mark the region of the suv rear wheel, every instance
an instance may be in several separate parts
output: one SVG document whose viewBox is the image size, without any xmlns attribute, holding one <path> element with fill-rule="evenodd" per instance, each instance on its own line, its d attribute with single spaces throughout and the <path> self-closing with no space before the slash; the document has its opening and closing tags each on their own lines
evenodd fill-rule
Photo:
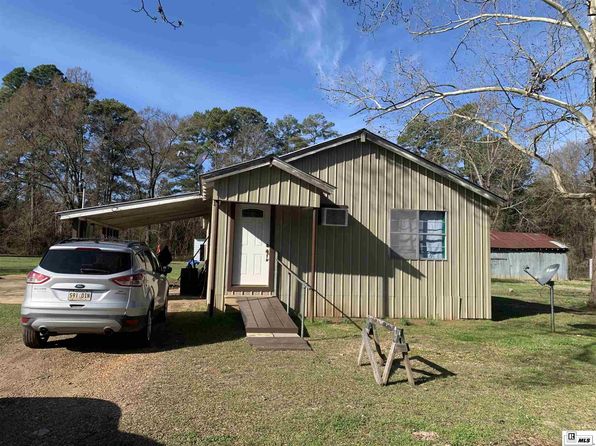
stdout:
<svg viewBox="0 0 596 446">
<path fill-rule="evenodd" d="M 146 316 L 144 327 L 142 330 L 136 333 L 138 342 L 141 346 L 146 346 L 150 345 L 152 339 L 153 319 L 153 311 L 150 307 Z"/>
<path fill-rule="evenodd" d="M 36 349 L 45 347 L 46 343 L 47 345 L 48 337 L 46 336 L 42 336 L 39 332 L 34 330 L 30 327 L 23 327 L 23 342 L 27 347 Z"/>
<path fill-rule="evenodd" d="M 155 319 L 159 322 L 165 323 L 167 322 L 168 312 L 168 302 L 169 294 L 170 293 L 166 294 L 164 304 L 158 315 Z"/>
</svg>

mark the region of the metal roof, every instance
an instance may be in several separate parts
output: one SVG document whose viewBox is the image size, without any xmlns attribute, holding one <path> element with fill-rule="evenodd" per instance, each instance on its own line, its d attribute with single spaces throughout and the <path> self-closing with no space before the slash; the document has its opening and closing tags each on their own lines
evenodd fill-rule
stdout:
<svg viewBox="0 0 596 446">
<path fill-rule="evenodd" d="M 553 240 L 550 236 L 540 233 L 530 233 L 508 232 L 491 231 L 491 249 L 508 250 L 546 250 L 567 251 L 568 247 L 560 242 Z"/>
<path fill-rule="evenodd" d="M 97 224 L 118 229 L 124 229 L 160 223 L 210 215 L 211 209 L 211 201 L 205 200 L 201 192 L 186 193 L 103 205 L 56 212 L 61 220 L 80 218 Z"/>
<path fill-rule="evenodd" d="M 465 178 L 460 176 L 441 166 L 416 154 L 411 151 L 388 140 L 364 128 L 355 132 L 345 135 L 311 146 L 281 155 L 280 159 L 290 163 L 294 160 L 320 152 L 356 139 L 368 140 L 421 166 L 426 168 L 439 175 L 450 180 L 475 193 L 495 203 L 500 204 L 506 203 L 503 198 Z"/>
<path fill-rule="evenodd" d="M 502 198 L 462 177 L 407 150 L 365 129 L 361 129 L 355 132 L 276 157 L 271 155 L 209 172 L 201 175 L 202 191 L 125 202 L 57 212 L 61 220 L 66 220 L 79 218 L 101 225 L 118 229 L 124 229 L 183 219 L 210 215 L 213 180 L 269 164 L 285 171 L 316 187 L 324 193 L 329 195 L 336 187 L 291 165 L 292 161 L 357 139 L 368 140 L 400 155 L 496 203 L 503 203 Z"/>
<path fill-rule="evenodd" d="M 210 184 L 213 178 L 234 174 L 265 165 L 273 158 L 290 164 L 294 160 L 313 155 L 321 151 L 326 150 L 357 139 L 368 140 L 413 162 L 430 170 L 495 203 L 502 204 L 506 202 L 503 198 L 480 186 L 454 173 L 447 169 L 424 158 L 364 128 L 363 128 L 354 132 L 276 157 L 270 155 L 211 171 L 202 175 L 201 179 Z M 209 195 L 208 187 L 204 186 L 204 194 Z"/>
</svg>

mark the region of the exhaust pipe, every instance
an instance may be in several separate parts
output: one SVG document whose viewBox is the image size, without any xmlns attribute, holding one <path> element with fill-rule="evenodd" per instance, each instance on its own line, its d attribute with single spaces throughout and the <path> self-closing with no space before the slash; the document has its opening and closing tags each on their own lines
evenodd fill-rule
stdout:
<svg viewBox="0 0 596 446">
<path fill-rule="evenodd" d="M 46 336 L 48 335 L 48 329 L 45 327 L 41 327 L 39 330 L 40 334 L 45 337 Z"/>
<path fill-rule="evenodd" d="M 109 336 L 113 335 L 114 333 L 113 329 L 112 329 L 108 327 L 107 327 L 105 328 L 104 329 L 104 335 Z"/>
</svg>

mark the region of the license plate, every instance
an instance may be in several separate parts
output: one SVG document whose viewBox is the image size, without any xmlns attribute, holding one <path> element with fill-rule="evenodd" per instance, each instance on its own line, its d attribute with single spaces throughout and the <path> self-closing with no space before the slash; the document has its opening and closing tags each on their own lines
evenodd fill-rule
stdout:
<svg viewBox="0 0 596 446">
<path fill-rule="evenodd" d="M 92 293 L 90 292 L 68 292 L 68 300 L 71 301 L 90 301 L 91 299 Z"/>
</svg>

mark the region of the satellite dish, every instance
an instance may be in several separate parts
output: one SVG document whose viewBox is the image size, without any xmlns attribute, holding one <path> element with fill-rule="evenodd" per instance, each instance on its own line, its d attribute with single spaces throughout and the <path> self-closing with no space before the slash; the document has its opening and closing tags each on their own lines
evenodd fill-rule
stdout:
<svg viewBox="0 0 596 446">
<path fill-rule="evenodd" d="M 552 280 L 552 279 L 557 272 L 560 266 L 559 264 L 552 264 L 545 269 L 541 276 L 538 277 L 537 282 L 541 285 L 545 285 Z"/>
<path fill-rule="evenodd" d="M 537 282 L 542 286 L 547 285 L 550 289 L 550 296 L 551 318 L 551 331 L 555 333 L 555 317 L 554 294 L 554 283 L 552 279 L 557 272 L 560 266 L 559 264 L 552 264 L 546 268 L 542 274 L 538 277 L 536 277 L 530 273 L 529 266 L 524 267 L 524 271 Z"/>
</svg>

